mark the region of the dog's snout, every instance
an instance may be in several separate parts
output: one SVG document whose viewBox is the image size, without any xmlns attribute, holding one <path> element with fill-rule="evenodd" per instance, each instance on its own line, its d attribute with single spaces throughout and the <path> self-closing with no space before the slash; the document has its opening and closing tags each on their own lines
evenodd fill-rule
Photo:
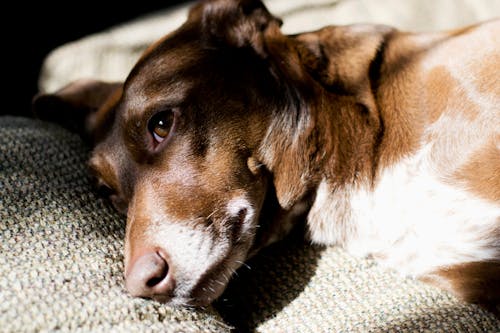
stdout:
<svg viewBox="0 0 500 333">
<path fill-rule="evenodd" d="M 175 285 L 173 277 L 171 273 L 171 268 L 165 258 L 158 251 L 153 251 L 142 255 L 131 262 L 125 278 L 126 278 L 126 287 L 131 295 L 140 297 L 157 299 L 164 302 L 169 300 L 174 289 Z"/>
</svg>

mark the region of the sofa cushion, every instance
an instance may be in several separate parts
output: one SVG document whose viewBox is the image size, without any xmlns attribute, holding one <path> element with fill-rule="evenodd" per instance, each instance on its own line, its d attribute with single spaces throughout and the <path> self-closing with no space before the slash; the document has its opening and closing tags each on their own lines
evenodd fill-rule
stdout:
<svg viewBox="0 0 500 333">
<path fill-rule="evenodd" d="M 196 310 L 175 309 L 152 301 L 129 297 L 123 286 L 123 246 L 125 219 L 116 213 L 109 203 L 97 197 L 94 193 L 85 165 L 88 149 L 78 137 L 55 125 L 27 119 L 4 116 L 0 119 L 0 332 L 72 331 L 91 332 L 222 332 L 230 330 L 212 308 Z"/>
<path fill-rule="evenodd" d="M 500 321 L 492 314 L 475 305 L 461 302 L 448 293 L 410 278 L 405 278 L 392 271 L 385 269 L 372 260 L 355 258 L 336 247 L 318 247 L 303 242 L 300 237 L 292 237 L 263 251 L 238 272 L 237 276 L 215 306 L 227 322 L 243 331 L 266 333 L 281 332 L 430 332 L 437 333 L 460 332 L 500 332 Z"/>
</svg>

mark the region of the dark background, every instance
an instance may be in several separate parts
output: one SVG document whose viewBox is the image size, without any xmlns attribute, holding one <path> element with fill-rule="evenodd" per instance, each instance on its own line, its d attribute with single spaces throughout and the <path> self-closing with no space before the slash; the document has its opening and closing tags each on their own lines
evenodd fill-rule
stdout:
<svg viewBox="0 0 500 333">
<path fill-rule="evenodd" d="M 184 0 L 158 1 L 142 0 L 138 1 L 71 1 L 56 3 L 49 1 L 37 1 L 32 4 L 19 1 L 3 11 L 3 43 L 2 52 L 5 59 L 1 67 L 3 86 L 3 106 L 0 110 L 0 114 L 10 114 L 26 116 L 31 116 L 31 99 L 38 92 L 37 81 L 43 60 L 50 51 L 63 44 L 127 21 L 157 10 L 167 8 L 187 1 Z"/>
</svg>

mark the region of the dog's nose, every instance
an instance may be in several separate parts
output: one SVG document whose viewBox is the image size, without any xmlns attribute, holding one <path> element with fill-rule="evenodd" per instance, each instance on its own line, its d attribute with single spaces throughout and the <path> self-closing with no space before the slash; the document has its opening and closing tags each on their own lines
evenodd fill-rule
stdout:
<svg viewBox="0 0 500 333">
<path fill-rule="evenodd" d="M 132 296 L 151 298 L 165 302 L 171 298 L 172 291 L 174 290 L 175 284 L 168 264 L 164 257 L 157 252 L 148 252 L 135 259 L 130 265 L 125 277 L 126 281 L 125 284 L 127 289 Z"/>
</svg>

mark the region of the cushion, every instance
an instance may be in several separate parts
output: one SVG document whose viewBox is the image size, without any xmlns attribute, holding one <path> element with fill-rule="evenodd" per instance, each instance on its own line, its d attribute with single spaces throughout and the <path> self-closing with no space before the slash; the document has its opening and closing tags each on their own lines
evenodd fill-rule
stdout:
<svg viewBox="0 0 500 333">
<path fill-rule="evenodd" d="M 268 333 L 281 332 L 425 332 L 441 333 L 456 332 L 500 332 L 500 321 L 491 314 L 477 306 L 461 302 L 448 293 L 410 278 L 403 278 L 395 272 L 386 270 L 372 260 L 355 258 L 336 247 L 317 247 L 304 242 L 300 237 L 293 237 L 272 246 L 261 253 L 238 272 L 238 278 L 233 280 L 226 292 L 215 305 L 225 320 L 240 331 Z"/>
</svg>

